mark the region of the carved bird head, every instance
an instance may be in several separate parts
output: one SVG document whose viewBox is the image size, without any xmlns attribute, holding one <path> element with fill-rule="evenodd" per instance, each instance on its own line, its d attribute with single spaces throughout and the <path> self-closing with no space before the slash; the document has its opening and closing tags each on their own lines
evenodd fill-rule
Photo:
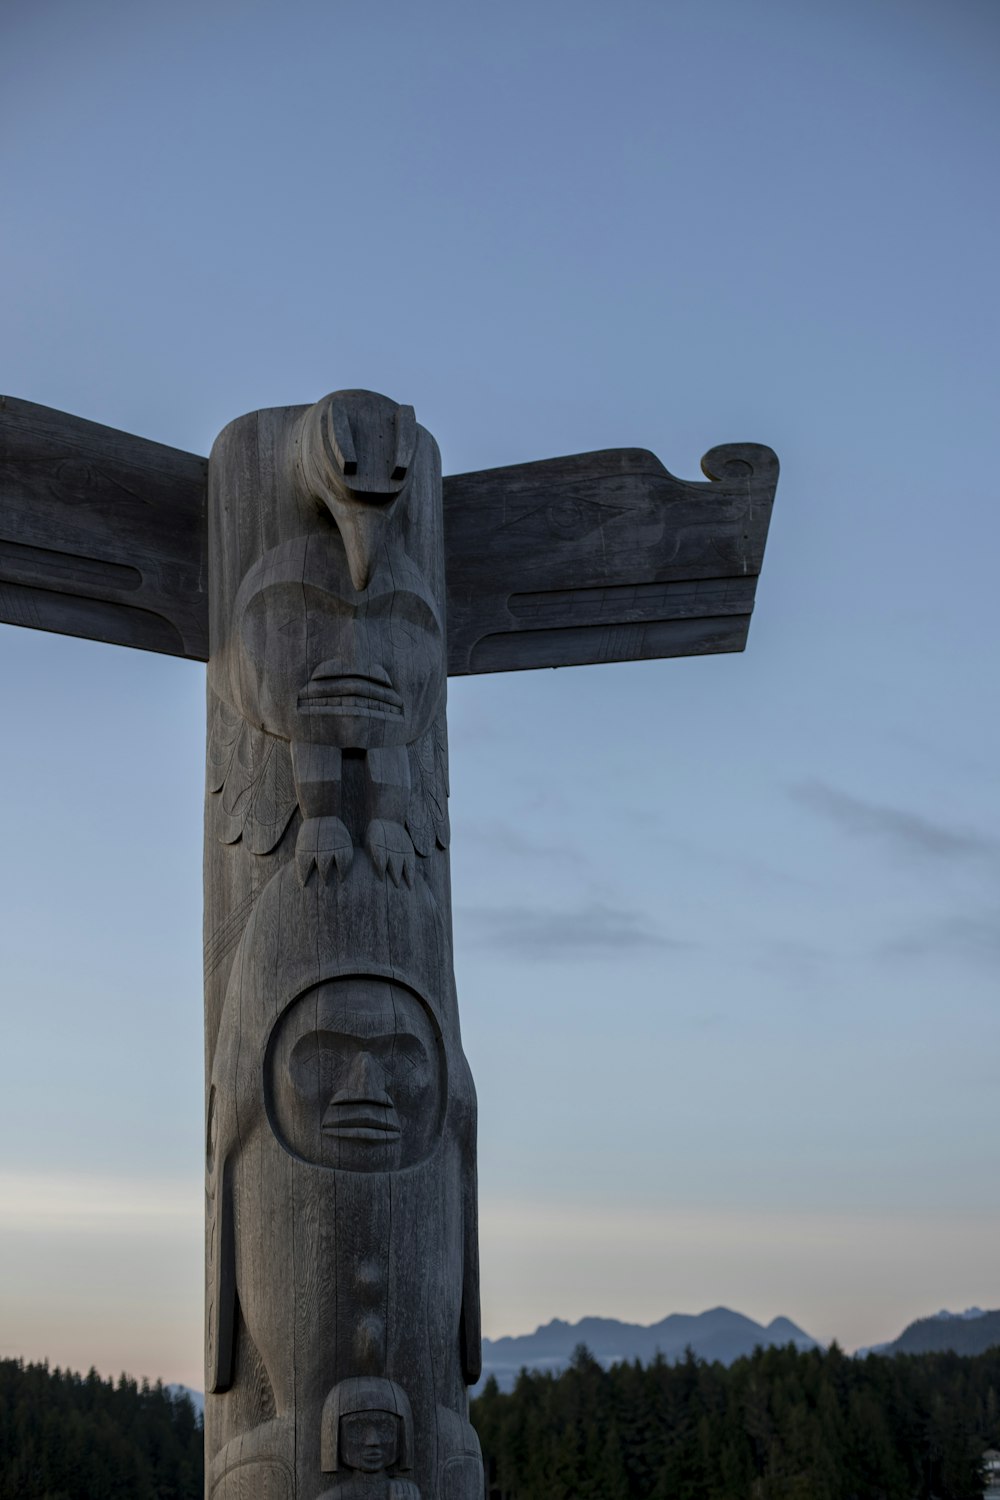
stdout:
<svg viewBox="0 0 1000 1500">
<path fill-rule="evenodd" d="M 359 593 L 366 589 L 389 524 L 398 509 L 411 472 L 417 445 L 417 427 L 412 406 L 401 406 L 378 393 L 356 390 L 333 392 L 305 411 L 296 436 L 295 463 L 299 482 L 307 494 L 325 507 L 340 531 L 352 580 Z"/>
</svg>

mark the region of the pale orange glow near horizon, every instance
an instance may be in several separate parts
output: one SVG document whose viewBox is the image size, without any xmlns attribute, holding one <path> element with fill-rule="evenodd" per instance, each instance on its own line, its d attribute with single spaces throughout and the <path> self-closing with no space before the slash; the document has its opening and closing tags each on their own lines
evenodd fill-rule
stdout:
<svg viewBox="0 0 1000 1500">
<path fill-rule="evenodd" d="M 528 1332 L 555 1316 L 571 1322 L 596 1314 L 649 1325 L 672 1312 L 697 1312 L 721 1303 L 765 1323 L 783 1314 L 825 1343 L 835 1338 L 847 1349 L 892 1338 L 913 1318 L 933 1313 L 944 1300 L 955 1310 L 991 1300 L 999 1212 L 959 1215 L 762 1211 L 631 1206 L 606 1211 L 592 1205 L 550 1204 L 484 1196 L 481 1213 L 485 1332 L 489 1337 Z M 202 1388 L 201 1185 L 193 1181 L 4 1172 L 0 1177 L 0 1354 L 114 1376 L 123 1373 Z M 738 1272 L 733 1271 L 733 1245 L 739 1245 Z"/>
</svg>

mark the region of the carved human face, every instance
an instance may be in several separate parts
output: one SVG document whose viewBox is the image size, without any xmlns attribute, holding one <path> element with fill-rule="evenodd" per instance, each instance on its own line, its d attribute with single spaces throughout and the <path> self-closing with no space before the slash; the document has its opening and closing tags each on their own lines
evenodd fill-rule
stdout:
<svg viewBox="0 0 1000 1500">
<path fill-rule="evenodd" d="M 286 1149 L 314 1164 L 357 1171 L 390 1171 L 411 1165 L 428 1155 L 439 1129 L 444 1090 L 444 1065 L 438 1032 L 426 1008 L 409 990 L 387 980 L 354 977 L 327 981 L 299 997 L 279 1019 L 268 1047 L 265 1065 L 268 1110 L 273 1128 Z"/>
<path fill-rule="evenodd" d="M 353 588 L 340 536 L 331 525 L 272 549 L 246 574 L 236 599 L 230 678 L 237 706 L 251 723 L 283 739 L 358 748 L 411 743 L 426 731 L 442 703 L 446 676 L 444 634 L 436 605 L 424 579 L 401 548 L 385 549 L 365 592 Z"/>
<path fill-rule="evenodd" d="M 351 1413 L 340 1418 L 338 1449 L 340 1461 L 343 1467 L 371 1474 L 385 1471 L 397 1462 L 399 1441 L 399 1417 L 394 1413 L 374 1410 Z"/>
</svg>

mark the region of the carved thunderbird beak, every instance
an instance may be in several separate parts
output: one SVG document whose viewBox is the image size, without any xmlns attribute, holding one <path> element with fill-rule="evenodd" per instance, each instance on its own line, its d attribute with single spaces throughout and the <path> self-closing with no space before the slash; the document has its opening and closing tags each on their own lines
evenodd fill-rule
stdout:
<svg viewBox="0 0 1000 1500">
<path fill-rule="evenodd" d="M 395 501 L 378 508 L 350 497 L 345 500 L 334 493 L 328 492 L 321 497 L 337 526 L 344 543 L 352 583 L 358 592 L 364 592 L 369 584 L 391 515 L 396 507 Z"/>
<path fill-rule="evenodd" d="M 297 469 L 306 492 L 321 502 L 329 513 L 343 538 L 352 583 L 358 592 L 366 591 L 390 523 L 403 495 L 417 448 L 417 427 L 412 406 L 400 406 L 383 396 L 367 391 L 336 392 L 311 407 L 303 416 L 297 443 Z"/>
</svg>

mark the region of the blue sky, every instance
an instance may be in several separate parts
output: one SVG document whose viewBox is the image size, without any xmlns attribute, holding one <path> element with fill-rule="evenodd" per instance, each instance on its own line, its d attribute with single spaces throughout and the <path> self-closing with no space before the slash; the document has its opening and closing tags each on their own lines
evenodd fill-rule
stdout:
<svg viewBox="0 0 1000 1500">
<path fill-rule="evenodd" d="M 202 453 L 234 415 L 365 385 L 414 404 L 452 472 L 621 444 L 649 447 L 683 477 L 720 441 L 769 442 L 783 468 L 748 651 L 742 656 L 464 679 L 450 685 L 457 958 L 465 1043 L 479 1086 L 485 1332 L 495 1336 L 593 1312 L 646 1321 L 723 1302 L 765 1320 L 783 1312 L 819 1337 L 868 1344 L 940 1305 L 999 1304 L 995 1062 L 1000 1042 L 1000 822 L 996 794 L 997 317 L 999 16 L 991 1 L 855 0 L 836 6 L 764 0 L 458 3 L 40 3 L 8 20 L 0 71 L 5 158 L 3 388 L 24 397 Z M 0 626 L 5 690 L 0 931 L 6 1044 L 0 1052 L 0 1352 L 201 1382 L 201 1128 L 200 863 L 204 669 L 193 664 Z"/>
</svg>

